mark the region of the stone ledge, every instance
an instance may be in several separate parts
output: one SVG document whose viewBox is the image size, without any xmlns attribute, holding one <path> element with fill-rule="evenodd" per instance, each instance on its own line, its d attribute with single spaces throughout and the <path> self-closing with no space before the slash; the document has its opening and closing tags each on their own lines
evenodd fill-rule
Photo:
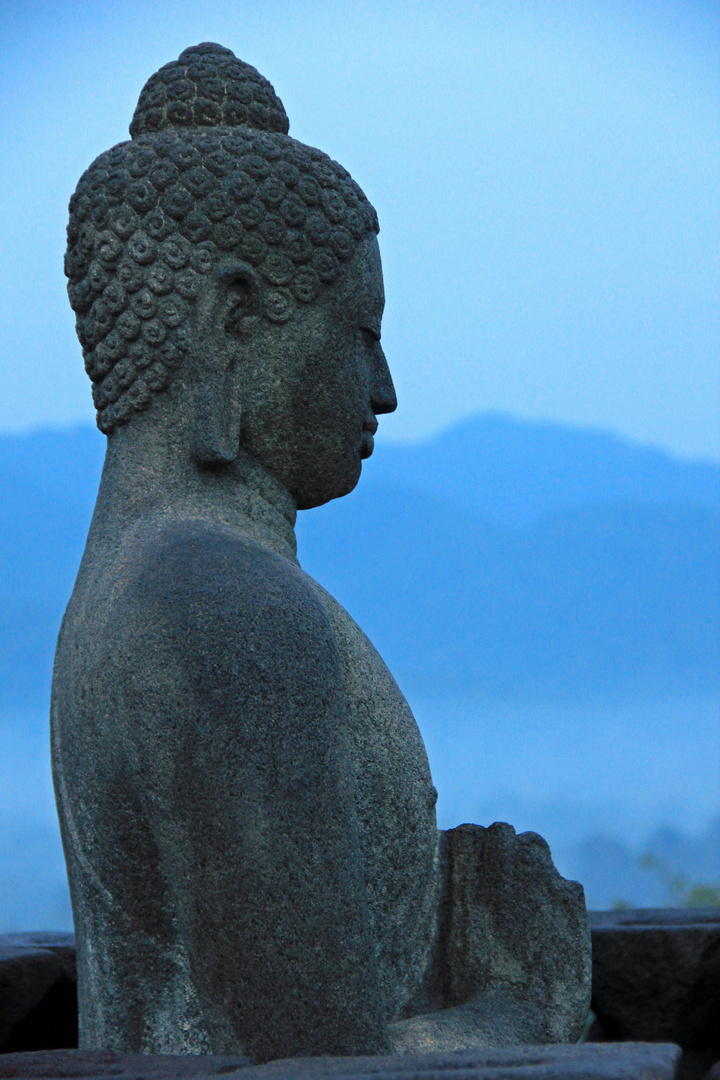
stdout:
<svg viewBox="0 0 720 1080">
<path fill-rule="evenodd" d="M 74 935 L 47 932 L 0 935 L 0 1053 L 28 1049 L 36 1050 L 77 1046 L 77 1005 L 75 948 Z"/>
<path fill-rule="evenodd" d="M 185 1057 L 153 1055 L 131 1055 L 73 1050 L 9 1054 L 0 1056 L 0 1080 L 69 1080 L 73 1078 L 108 1077 L 124 1080 L 201 1080 L 220 1076 L 242 1080 L 353 1080 L 363 1078 L 382 1080 L 555 1080 L 674 1080 L 681 1052 L 679 1047 L 665 1044 L 626 1043 L 622 1044 L 587 1044 L 579 1046 L 534 1046 L 438 1054 L 345 1058 L 303 1058 L 278 1061 L 251 1067 L 244 1058 L 221 1057 Z"/>
<path fill-rule="evenodd" d="M 614 912 L 590 912 L 593 947 L 593 1010 L 598 1020 L 590 1038 L 612 1043 L 628 1040 L 677 1043 L 686 1050 L 685 1065 L 689 1070 L 692 1054 L 698 1059 L 692 1075 L 703 1075 L 712 1061 L 720 1056 L 720 909 L 649 909 Z M 77 1016 L 74 939 L 72 934 L 30 933 L 0 935 L 0 1060 L 16 1052 L 73 1047 L 77 1045 Z"/>
<path fill-rule="evenodd" d="M 720 1057 L 720 909 L 639 909 L 613 912 L 590 912 L 593 952 L 593 985 L 592 1008 L 608 1040 L 628 1039 L 679 1043 L 684 1049 L 716 1051 Z"/>
</svg>

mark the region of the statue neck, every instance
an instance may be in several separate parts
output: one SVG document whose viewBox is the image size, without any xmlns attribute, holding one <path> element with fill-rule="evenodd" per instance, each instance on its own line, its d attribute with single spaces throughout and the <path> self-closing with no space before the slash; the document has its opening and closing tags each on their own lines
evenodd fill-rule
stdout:
<svg viewBox="0 0 720 1080">
<path fill-rule="evenodd" d="M 154 423 L 149 413 L 136 417 L 109 437 L 102 477 L 88 543 L 115 544 L 123 531 L 154 515 L 178 515 L 206 520 L 233 529 L 296 562 L 297 547 L 294 529 L 297 511 L 292 495 L 258 462 L 242 449 L 234 462 L 217 468 L 200 467 L 190 453 L 181 426 L 172 430 Z"/>
</svg>

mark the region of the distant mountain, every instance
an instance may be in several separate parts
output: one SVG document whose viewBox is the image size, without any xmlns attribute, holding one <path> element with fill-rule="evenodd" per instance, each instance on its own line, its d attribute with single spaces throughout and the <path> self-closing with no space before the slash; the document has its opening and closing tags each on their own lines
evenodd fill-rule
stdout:
<svg viewBox="0 0 720 1080">
<path fill-rule="evenodd" d="M 700 834 L 690 835 L 668 826 L 657 829 L 647 838 L 639 851 L 620 840 L 596 834 L 559 852 L 556 859 L 562 874 L 582 881 L 589 908 L 606 909 L 615 906 L 644 907 L 717 906 L 717 897 L 720 893 L 720 818 L 715 818 Z"/>
<path fill-rule="evenodd" d="M 300 516 L 298 532 L 301 563 L 349 608 L 401 679 L 445 693 L 469 687 L 495 697 L 622 696 L 652 693 L 698 694 L 717 690 L 720 666 L 720 468 L 710 463 L 685 463 L 605 434 L 487 416 L 465 422 L 423 444 L 407 447 L 379 445 L 357 490 L 349 497 Z M 55 637 L 83 548 L 100 473 L 105 439 L 90 427 L 0 436 L 0 706 L 31 704 L 47 699 Z"/>
<path fill-rule="evenodd" d="M 720 466 L 710 462 L 682 462 L 658 450 L 631 443 L 604 431 L 576 429 L 555 424 L 523 421 L 501 414 L 486 414 L 468 419 L 427 440 L 410 446 L 385 445 L 380 437 L 375 453 L 365 467 L 366 478 L 427 493 L 456 508 L 499 525 L 515 528 L 531 525 L 550 512 L 601 504 L 638 502 L 677 506 L 692 504 L 720 509 Z"/>
<path fill-rule="evenodd" d="M 702 507 L 624 503 L 590 506 L 547 516 L 527 530 L 506 530 L 474 518 L 428 496 L 422 497 L 407 490 L 369 482 L 348 498 L 303 516 L 298 532 L 301 563 L 355 615 L 401 682 L 419 690 L 453 692 L 471 690 L 494 697 L 561 698 L 711 694 L 720 684 L 720 512 Z"/>
</svg>

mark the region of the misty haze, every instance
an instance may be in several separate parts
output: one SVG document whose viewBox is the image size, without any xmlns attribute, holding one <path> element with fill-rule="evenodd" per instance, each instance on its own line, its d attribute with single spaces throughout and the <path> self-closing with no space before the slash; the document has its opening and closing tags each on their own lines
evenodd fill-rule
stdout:
<svg viewBox="0 0 720 1080">
<path fill-rule="evenodd" d="M 379 648 L 413 707 L 425 740 L 439 797 L 438 824 L 445 829 L 465 821 L 506 820 L 547 837 L 561 871 L 584 882 L 589 906 L 682 904 L 697 885 L 713 887 L 720 881 L 718 776 L 720 772 L 720 466 L 701 462 L 688 463 L 606 434 L 489 415 L 468 420 L 417 446 L 379 445 L 353 495 L 298 516 L 300 563 L 343 603 Z M 0 641 L 0 820 L 2 824 L 0 927 L 13 929 L 72 927 L 50 779 L 47 723 L 52 656 L 59 623 L 80 560 L 102 463 L 104 440 L 95 429 L 81 428 L 0 437 L 0 602 L 3 614 Z"/>
</svg>

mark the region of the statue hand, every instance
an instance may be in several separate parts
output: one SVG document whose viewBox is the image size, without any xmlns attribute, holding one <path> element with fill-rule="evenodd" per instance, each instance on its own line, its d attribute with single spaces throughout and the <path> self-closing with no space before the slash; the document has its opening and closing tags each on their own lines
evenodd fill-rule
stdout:
<svg viewBox="0 0 720 1080">
<path fill-rule="evenodd" d="M 488 828 L 467 824 L 446 833 L 448 863 L 447 1004 L 453 1006 L 498 997 L 521 1010 L 529 1027 L 525 1041 L 544 1042 L 576 1041 L 589 1010 L 591 967 L 590 936 L 582 886 L 564 879 L 555 868 L 547 843 L 535 832 L 517 834 L 509 824 L 496 823 Z"/>
</svg>

